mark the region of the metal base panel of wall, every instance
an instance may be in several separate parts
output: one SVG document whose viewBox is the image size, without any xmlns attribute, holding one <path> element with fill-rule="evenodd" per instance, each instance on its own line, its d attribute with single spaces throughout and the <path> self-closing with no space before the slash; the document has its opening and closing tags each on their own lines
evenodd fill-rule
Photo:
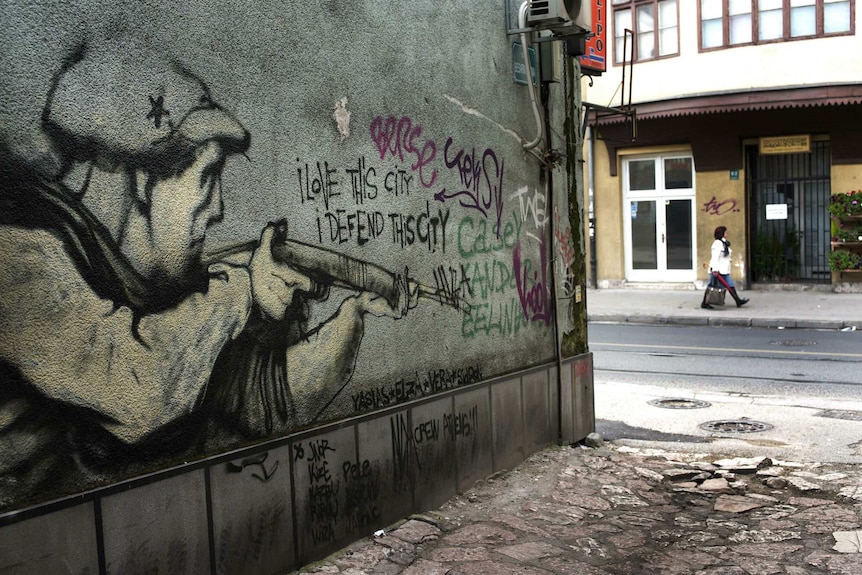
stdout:
<svg viewBox="0 0 862 575">
<path fill-rule="evenodd" d="M 562 362 L 559 379 L 557 365 L 547 365 L 325 427 L 318 428 L 212 460 L 204 461 L 0 518 L 0 572 L 21 574 L 166 572 L 171 573 L 272 573 L 286 571 L 319 558 L 412 513 L 433 509 L 488 475 L 517 466 L 529 455 L 551 445 L 575 443 L 594 429 L 592 355 L 588 353 Z"/>
</svg>

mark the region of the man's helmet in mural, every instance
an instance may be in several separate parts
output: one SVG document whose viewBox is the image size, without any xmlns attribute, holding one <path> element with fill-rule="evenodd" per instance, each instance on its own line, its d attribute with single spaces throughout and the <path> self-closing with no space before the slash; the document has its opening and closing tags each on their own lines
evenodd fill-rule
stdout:
<svg viewBox="0 0 862 575">
<path fill-rule="evenodd" d="M 42 117 L 43 126 L 65 161 L 96 161 L 104 168 L 121 165 L 140 167 L 155 172 L 180 168 L 194 153 L 195 148 L 207 141 L 217 140 L 226 154 L 244 152 L 250 144 L 249 133 L 232 114 L 214 102 L 206 84 L 177 61 L 118 41 L 109 41 L 98 44 L 81 46 L 60 70 L 49 93 Z"/>
</svg>

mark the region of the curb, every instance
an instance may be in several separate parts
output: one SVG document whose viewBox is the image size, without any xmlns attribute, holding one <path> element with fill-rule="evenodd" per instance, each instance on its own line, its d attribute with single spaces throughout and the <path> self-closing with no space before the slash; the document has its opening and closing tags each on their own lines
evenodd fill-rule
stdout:
<svg viewBox="0 0 862 575">
<path fill-rule="evenodd" d="M 591 322 L 642 325 L 675 325 L 729 327 L 746 327 L 837 330 L 850 327 L 862 326 L 862 320 L 857 321 L 847 320 L 812 320 L 781 318 L 753 318 L 702 316 L 623 315 L 619 314 L 588 314 L 587 321 Z"/>
</svg>

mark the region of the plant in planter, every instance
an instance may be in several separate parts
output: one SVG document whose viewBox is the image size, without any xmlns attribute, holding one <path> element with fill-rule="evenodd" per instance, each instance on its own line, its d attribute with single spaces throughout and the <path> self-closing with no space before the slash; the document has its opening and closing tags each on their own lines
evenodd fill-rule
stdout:
<svg viewBox="0 0 862 575">
<path fill-rule="evenodd" d="M 828 255 L 830 270 L 835 271 L 841 271 L 858 269 L 862 268 L 862 257 L 858 254 L 841 250 L 830 252 Z"/>
<path fill-rule="evenodd" d="M 831 242 L 862 242 L 862 224 L 849 224 L 833 222 Z"/>
<path fill-rule="evenodd" d="M 827 209 L 833 217 L 838 218 L 852 216 L 862 215 L 862 190 L 855 190 L 845 193 L 832 195 Z"/>
</svg>

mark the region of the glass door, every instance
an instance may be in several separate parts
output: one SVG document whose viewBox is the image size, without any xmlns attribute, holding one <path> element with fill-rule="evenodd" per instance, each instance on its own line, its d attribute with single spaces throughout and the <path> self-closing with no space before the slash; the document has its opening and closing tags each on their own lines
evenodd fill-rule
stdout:
<svg viewBox="0 0 862 575">
<path fill-rule="evenodd" d="M 693 162 L 691 156 L 654 156 L 647 158 L 633 158 L 624 160 L 623 172 L 624 180 L 624 226 L 626 249 L 626 280 L 638 282 L 687 282 L 696 280 L 694 222 L 694 181 Z"/>
</svg>

